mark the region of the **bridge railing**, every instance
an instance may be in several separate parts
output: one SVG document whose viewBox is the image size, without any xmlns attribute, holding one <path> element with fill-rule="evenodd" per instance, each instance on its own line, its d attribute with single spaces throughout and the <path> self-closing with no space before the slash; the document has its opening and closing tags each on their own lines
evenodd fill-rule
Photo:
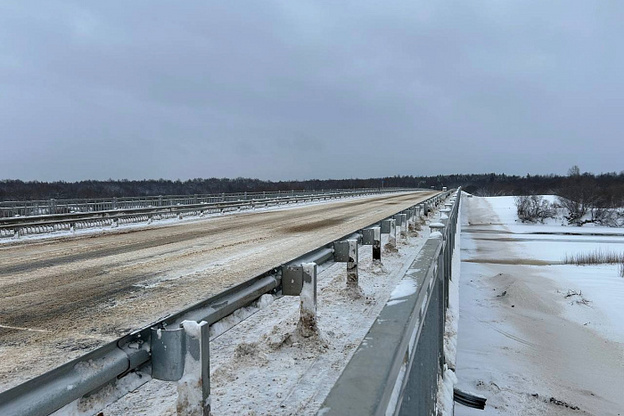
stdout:
<svg viewBox="0 0 624 416">
<path fill-rule="evenodd" d="M 198 204 L 209 204 L 223 202 L 246 201 L 257 199 L 268 199 L 283 198 L 307 195 L 326 194 L 343 194 L 355 192 L 364 193 L 392 192 L 403 188 L 361 188 L 357 189 L 304 190 L 253 192 L 204 194 L 180 195 L 168 195 L 136 197 L 104 198 L 76 199 L 58 199 L 15 201 L 0 201 L 0 218 L 50 215 L 60 214 L 97 212 L 129 209 L 167 207 Z"/>
<path fill-rule="evenodd" d="M 108 200 L 100 202 L 93 200 L 74 205 L 69 199 L 61 203 L 53 200 L 47 201 L 47 205 L 37 205 L 39 201 L 31 201 L 26 205 L 10 208 L 7 212 L 22 212 L 26 215 L 0 217 L 0 237 L 18 237 L 29 234 L 38 234 L 59 231 L 70 231 L 84 228 L 114 226 L 127 223 L 149 222 L 156 220 L 193 215 L 201 215 L 235 210 L 250 209 L 286 204 L 361 196 L 376 194 L 410 191 L 404 188 L 380 189 L 334 190 L 322 191 L 278 193 L 223 194 L 219 196 L 185 197 L 167 197 L 163 199 L 132 199 L 113 201 Z M 35 212 L 55 212 L 34 215 Z"/>
</svg>

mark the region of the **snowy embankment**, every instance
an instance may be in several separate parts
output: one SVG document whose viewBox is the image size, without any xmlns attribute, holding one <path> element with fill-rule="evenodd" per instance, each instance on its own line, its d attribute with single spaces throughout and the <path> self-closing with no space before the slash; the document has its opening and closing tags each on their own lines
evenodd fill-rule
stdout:
<svg viewBox="0 0 624 416">
<path fill-rule="evenodd" d="M 617 265 L 580 266 L 564 264 L 565 257 L 600 250 L 624 253 L 624 229 L 562 226 L 561 221 L 553 220 L 549 224 L 528 225 L 518 222 L 513 197 L 479 198 L 464 198 L 462 221 L 460 301 L 457 367 L 458 387 L 489 398 L 485 412 L 461 407 L 461 415 L 524 415 L 531 414 L 562 415 L 577 414 L 606 415 L 624 415 L 624 278 L 620 277 Z"/>
<path fill-rule="evenodd" d="M 398 250 L 386 248 L 382 254 L 382 263 L 372 262 L 371 246 L 361 246 L 359 253 L 359 284 L 364 296 L 355 298 L 346 286 L 346 268 L 344 262 L 319 267 L 318 279 L 318 336 L 303 338 L 297 330 L 300 297 L 278 297 L 265 295 L 253 306 L 237 312 L 211 328 L 211 395 L 212 411 L 216 415 L 311 415 L 316 413 L 347 363 L 428 237 L 428 226 L 417 233 L 410 232 L 407 238 L 398 237 Z M 103 411 L 107 415 L 174 415 L 176 406 L 176 384 L 152 380 L 141 388 L 127 395 Z M 384 234 L 384 247 L 388 240 Z"/>
</svg>

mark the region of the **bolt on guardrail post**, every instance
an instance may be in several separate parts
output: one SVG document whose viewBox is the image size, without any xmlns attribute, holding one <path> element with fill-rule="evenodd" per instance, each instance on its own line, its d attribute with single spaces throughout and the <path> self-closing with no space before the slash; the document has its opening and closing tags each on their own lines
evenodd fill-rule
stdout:
<svg viewBox="0 0 624 416">
<path fill-rule="evenodd" d="M 318 330 L 316 321 L 317 301 L 317 264 L 313 262 L 311 263 L 301 263 L 302 273 L 302 287 L 300 295 L 300 317 L 298 325 L 298 329 L 300 334 L 305 337 L 309 337 L 315 334 Z"/>
</svg>

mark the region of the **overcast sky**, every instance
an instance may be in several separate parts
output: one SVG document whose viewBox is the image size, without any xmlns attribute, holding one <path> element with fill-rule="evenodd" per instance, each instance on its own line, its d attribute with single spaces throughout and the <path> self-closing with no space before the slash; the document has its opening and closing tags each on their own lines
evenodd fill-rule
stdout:
<svg viewBox="0 0 624 416">
<path fill-rule="evenodd" d="M 239 177 L 270 179 L 349 178 L 388 175 L 429 175 L 453 173 L 565 173 L 575 163 L 585 172 L 624 171 L 624 4 L 623 0 L 449 1 L 301 1 L 166 1 L 4 0 L 0 2 L 0 179 L 49 180 Z"/>
</svg>

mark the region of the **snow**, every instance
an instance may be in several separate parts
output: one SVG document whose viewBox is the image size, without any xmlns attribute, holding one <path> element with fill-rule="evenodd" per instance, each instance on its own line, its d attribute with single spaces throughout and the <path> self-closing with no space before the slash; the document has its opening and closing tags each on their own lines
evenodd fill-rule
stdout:
<svg viewBox="0 0 624 416">
<path fill-rule="evenodd" d="M 400 298 L 407 297 L 417 292 L 418 287 L 416 282 L 412 277 L 406 276 L 403 280 L 402 279 L 392 292 L 390 297 L 390 301 L 392 301 Z"/>
<path fill-rule="evenodd" d="M 195 339 L 199 339 L 201 336 L 201 323 L 199 323 L 192 321 L 183 321 L 182 325 L 186 334 Z"/>
<path fill-rule="evenodd" d="M 146 374 L 133 372 L 124 377 L 94 393 L 76 400 L 53 413 L 52 416 L 84 416 L 96 414 L 97 410 L 103 408 L 106 404 L 118 399 L 121 397 L 122 392 L 135 390 L 151 378 Z M 73 385 L 68 385 L 68 390 L 75 388 Z"/>
<path fill-rule="evenodd" d="M 462 415 L 519 415 L 532 414 L 565 415 L 571 414 L 616 415 L 624 414 L 624 331 L 624 281 L 615 265 L 579 266 L 562 264 L 565 256 L 599 249 L 624 252 L 624 229 L 590 226 L 563 226 L 560 219 L 550 220 L 545 224 L 523 224 L 517 220 L 513 197 L 473 198 L 463 199 L 460 298 L 456 371 L 459 389 L 488 397 L 485 412 L 456 405 Z"/>
<path fill-rule="evenodd" d="M 453 415 L 454 404 L 453 400 L 454 392 L 454 386 L 458 381 L 454 371 L 450 369 L 445 365 L 443 376 L 439 378 L 438 389 L 438 396 L 437 407 L 438 415 L 451 416 Z"/>
<path fill-rule="evenodd" d="M 396 249 L 383 249 L 381 262 L 373 261 L 371 245 L 359 247 L 358 282 L 363 294 L 361 298 L 353 298 L 347 291 L 345 262 L 319 266 L 317 277 L 317 334 L 305 338 L 297 329 L 300 313 L 300 297 L 280 297 L 265 295 L 254 304 L 211 326 L 211 401 L 212 413 L 220 415 L 311 415 L 316 413 L 350 358 L 387 302 L 400 301 L 401 297 L 414 292 L 415 283 L 403 278 L 429 235 L 427 226 L 416 235 L 412 232 L 398 241 Z M 153 381 L 105 409 L 104 415 L 132 414 L 137 415 L 175 415 L 176 391 L 169 382 Z M 382 244 L 388 243 L 388 234 L 383 234 Z"/>
</svg>

